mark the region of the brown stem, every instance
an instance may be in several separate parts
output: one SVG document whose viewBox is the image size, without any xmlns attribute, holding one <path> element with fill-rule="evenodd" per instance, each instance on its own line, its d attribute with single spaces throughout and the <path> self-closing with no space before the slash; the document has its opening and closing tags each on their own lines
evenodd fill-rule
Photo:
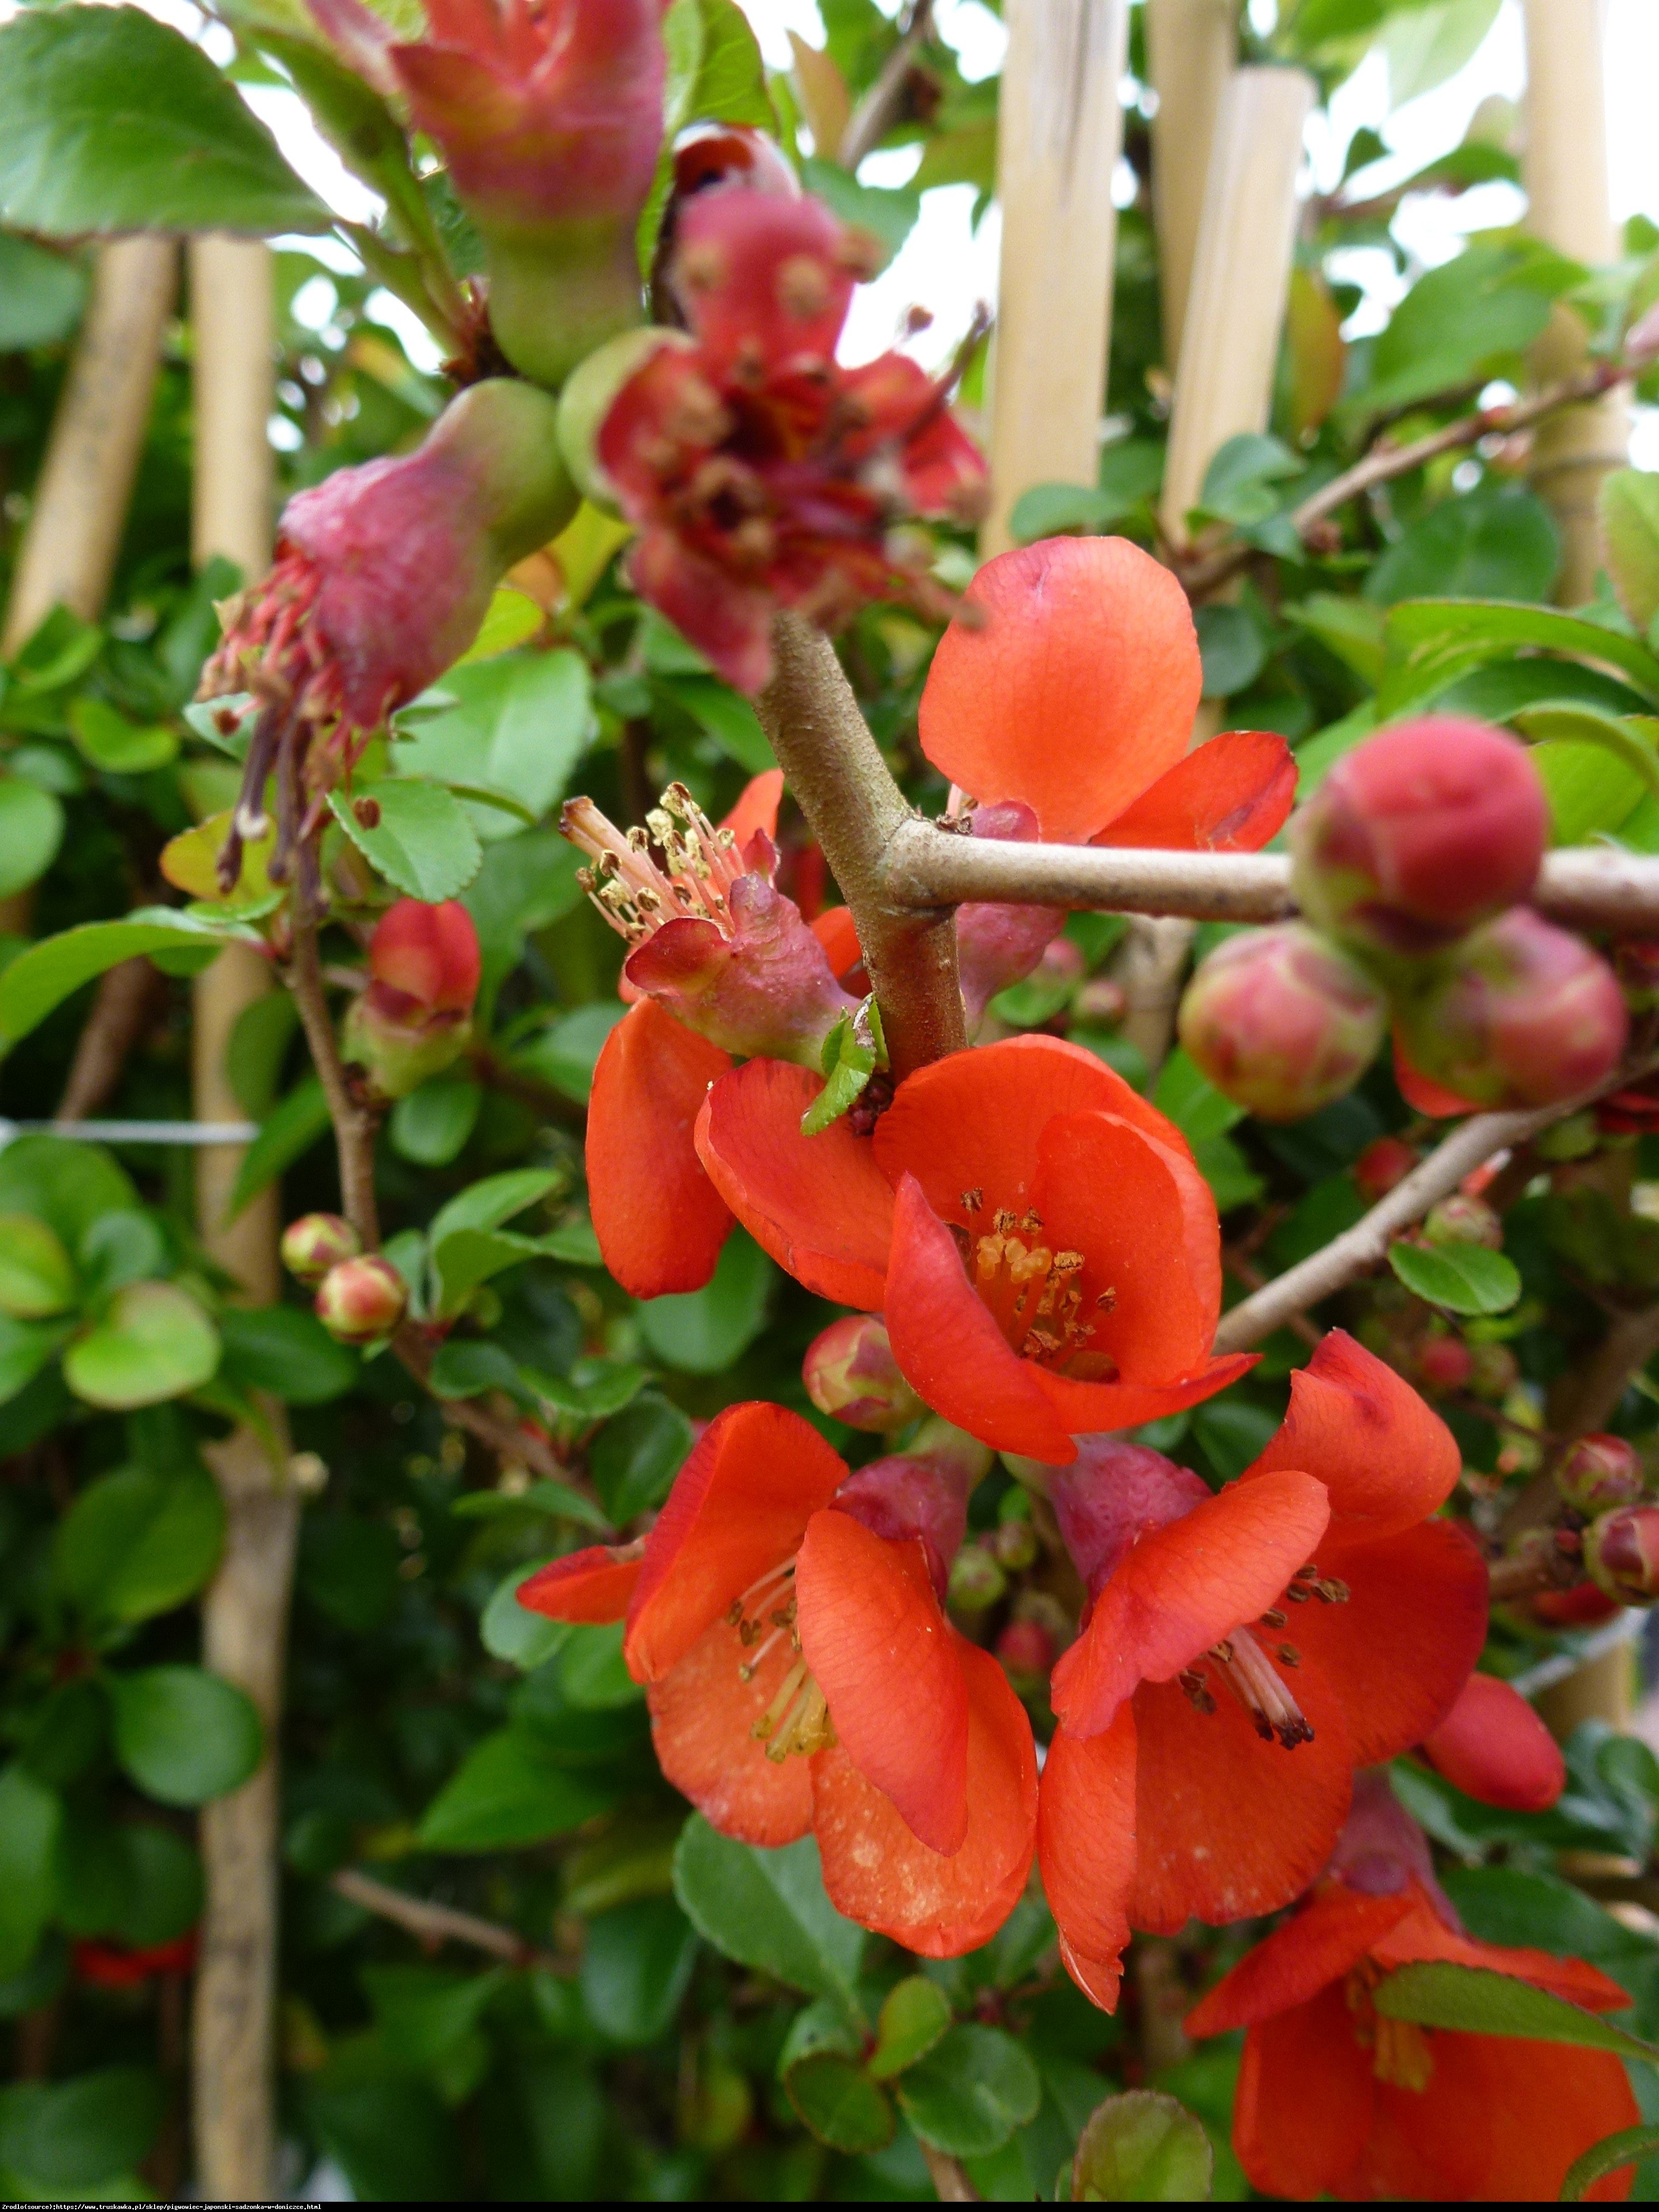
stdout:
<svg viewBox="0 0 1659 2212">
<path fill-rule="evenodd" d="M 852 912 L 873 991 L 879 1003 L 892 1073 L 897 1079 L 968 1043 L 957 975 L 954 918 L 947 902 L 899 902 L 888 887 L 886 862 L 891 846 L 912 814 L 876 745 L 830 641 L 802 617 L 785 612 L 774 623 L 775 675 L 756 703 L 779 763 Z"/>
<path fill-rule="evenodd" d="M 898 119 L 905 87 L 915 54 L 932 32 L 932 0 L 914 0 L 908 18 L 878 75 L 853 112 L 834 155 L 839 166 L 854 174 L 864 159 Z"/>
<path fill-rule="evenodd" d="M 1525 1556 L 1492 1559 L 1488 1565 L 1490 1601 L 1498 1604 L 1540 1592 L 1571 1588 L 1583 1578 L 1575 1563 L 1562 1555 L 1547 1554 L 1541 1559 Z"/>
<path fill-rule="evenodd" d="M 918 2139 L 939 2202 L 971 2202 L 982 2201 L 959 2160 Z"/>
<path fill-rule="evenodd" d="M 578 1971 L 576 1960 L 540 1949 L 508 1928 L 461 1910 L 421 1899 L 350 1868 L 335 1873 L 331 1885 L 340 1896 L 399 1925 L 430 1947 L 453 1941 L 495 1956 L 517 1967 L 532 1967 L 566 1978 Z"/>
<path fill-rule="evenodd" d="M 375 1119 L 354 1099 L 346 1077 L 325 993 L 319 959 L 317 919 L 295 899 L 292 923 L 293 951 L 287 978 L 329 1109 L 336 1139 L 343 1210 L 368 1249 L 377 1249 L 380 1241 L 374 1183 Z"/>
<path fill-rule="evenodd" d="M 166 997 L 166 981 L 146 957 L 138 957 L 116 963 L 101 975 L 85 1026 L 82 1031 L 55 1118 L 61 1121 L 78 1121 L 94 1114 L 116 1091 L 130 1054 L 143 1036 Z"/>
</svg>

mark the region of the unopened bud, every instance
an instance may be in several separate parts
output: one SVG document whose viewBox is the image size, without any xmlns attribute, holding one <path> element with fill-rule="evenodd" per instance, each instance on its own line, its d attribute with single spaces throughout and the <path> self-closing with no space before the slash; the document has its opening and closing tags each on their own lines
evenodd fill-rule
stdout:
<svg viewBox="0 0 1659 2212">
<path fill-rule="evenodd" d="M 1645 1605 L 1659 1595 L 1659 1505 L 1629 1505 L 1603 1516 L 1593 1522 L 1583 1535 L 1583 1563 L 1590 1578 L 1604 1594 L 1627 1605 Z"/>
<path fill-rule="evenodd" d="M 1110 977 L 1097 975 L 1082 985 L 1073 1001 L 1073 1014 L 1078 1021 L 1107 1027 L 1115 1026 L 1122 1020 L 1127 1007 L 1127 994 L 1121 985 Z"/>
<path fill-rule="evenodd" d="M 1514 1389 L 1519 1378 L 1519 1367 L 1515 1354 L 1507 1345 L 1497 1342 L 1478 1341 L 1470 1346 L 1471 1357 L 1469 1388 L 1478 1396 L 1494 1401 L 1501 1400 Z"/>
<path fill-rule="evenodd" d="M 997 1638 L 996 1656 L 1011 1674 L 1047 1677 L 1052 1670 L 1055 1654 L 1053 1640 L 1046 1629 L 1036 1620 L 1021 1619 L 1009 1622 Z"/>
<path fill-rule="evenodd" d="M 1647 1487 L 1641 1455 L 1626 1439 L 1603 1431 L 1583 1436 L 1573 1443 L 1555 1469 L 1555 1483 L 1567 1503 L 1587 1515 L 1600 1516 L 1640 1501 Z"/>
<path fill-rule="evenodd" d="M 1474 1363 L 1469 1348 L 1460 1338 L 1450 1335 L 1431 1336 L 1419 1349 L 1416 1362 L 1419 1376 L 1425 1387 L 1434 1393 L 1460 1389 L 1469 1380 Z"/>
<path fill-rule="evenodd" d="M 1425 1241 L 1435 1246 L 1472 1244 L 1495 1250 L 1502 1249 L 1503 1231 L 1500 1218 L 1484 1200 L 1462 1191 L 1451 1193 L 1431 1208 L 1422 1226 Z"/>
<path fill-rule="evenodd" d="M 408 1298 L 404 1277 L 382 1256 L 370 1254 L 343 1261 L 330 1270 L 318 1291 L 314 1309 L 325 1328 L 338 1340 L 348 1343 L 371 1343 L 390 1334 L 402 1319 Z"/>
<path fill-rule="evenodd" d="M 957 1555 L 950 1568 L 948 1588 L 949 1602 L 964 1611 L 981 1611 L 996 1603 L 1006 1593 L 1006 1584 L 1003 1571 L 989 1551 L 976 1542 L 963 1547 Z"/>
<path fill-rule="evenodd" d="M 1039 1547 L 1036 1534 L 1029 1519 L 1022 1516 L 1009 1518 L 1000 1522 L 989 1540 L 998 1563 L 1010 1572 L 1021 1572 L 1031 1566 L 1037 1558 Z"/>
<path fill-rule="evenodd" d="M 1422 1748 L 1432 1766 L 1457 1789 L 1483 1803 L 1514 1811 L 1539 1812 L 1555 1805 L 1565 1788 L 1567 1771 L 1560 1751 L 1533 1708 L 1507 1683 L 1492 1675 L 1472 1674 L 1442 1724 L 1425 1739 Z"/>
<path fill-rule="evenodd" d="M 1359 1192 L 1368 1205 L 1375 1205 L 1419 1164 L 1419 1155 L 1416 1148 L 1398 1137 L 1382 1136 L 1368 1144 L 1355 1162 L 1352 1172 Z"/>
<path fill-rule="evenodd" d="M 1539 1158 L 1553 1164 L 1562 1164 L 1592 1155 L 1599 1147 L 1601 1134 L 1595 1111 L 1588 1108 L 1569 1116 L 1540 1133 L 1533 1140 L 1533 1147 Z"/>
<path fill-rule="evenodd" d="M 1484 724 L 1451 717 L 1430 717 L 1382 730 L 1340 758 L 1291 826 L 1294 894 L 1310 921 L 1353 938 L 1382 956 L 1419 957 L 1449 945 L 1468 929 L 1527 896 L 1535 881 L 1548 832 L 1548 807 L 1537 771 L 1522 742 Z"/>
<path fill-rule="evenodd" d="M 1291 924 L 1228 939 L 1202 962 L 1181 1005 L 1180 1042 L 1202 1072 L 1224 1095 L 1266 1121 L 1300 1120 L 1349 1091 L 1375 1055 L 1386 1032 L 1387 1005 L 1368 979 L 1337 948 L 1300 925 Z"/>
<path fill-rule="evenodd" d="M 808 1349 L 803 1362 L 803 1378 L 809 1397 L 820 1412 L 858 1430 L 878 1433 L 891 1433 L 921 1416 L 926 1407 L 896 1367 L 885 1324 L 878 1315 L 857 1314 L 844 1316 L 823 1331 Z"/>
<path fill-rule="evenodd" d="M 1625 1004 L 1609 967 L 1585 942 L 1522 907 L 1474 933 L 1449 960 L 1434 981 L 1402 1008 L 1401 1027 L 1410 1060 L 1424 1075 L 1481 1107 L 1534 1108 L 1553 1104 L 1606 1083 L 1625 1049 L 1629 1021 Z"/>
<path fill-rule="evenodd" d="M 349 1222 L 337 1214 L 318 1212 L 299 1218 L 284 1231 L 279 1249 L 283 1267 L 301 1282 L 307 1285 L 319 1284 L 338 1262 L 356 1258 L 363 1250 L 361 1237 Z"/>
</svg>

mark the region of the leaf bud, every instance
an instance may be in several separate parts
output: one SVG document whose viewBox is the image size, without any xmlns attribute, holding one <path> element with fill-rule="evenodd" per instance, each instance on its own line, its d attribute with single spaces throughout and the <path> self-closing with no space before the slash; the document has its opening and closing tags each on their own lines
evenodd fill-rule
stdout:
<svg viewBox="0 0 1659 2212">
<path fill-rule="evenodd" d="M 1002 1569 L 989 1550 L 975 1542 L 963 1547 L 953 1560 L 949 1572 L 948 1595 L 950 1603 L 963 1611 L 973 1612 L 988 1609 L 1005 1595 L 1007 1583 Z"/>
<path fill-rule="evenodd" d="M 1645 1605 L 1659 1595 L 1659 1505 L 1629 1505 L 1603 1515 L 1590 1524 L 1583 1537 L 1583 1562 L 1591 1580 L 1606 1595 L 1626 1605 Z"/>
<path fill-rule="evenodd" d="M 319 1284 L 338 1262 L 356 1257 L 363 1250 L 361 1237 L 349 1222 L 338 1214 L 315 1212 L 299 1218 L 285 1229 L 279 1249 L 283 1267 L 300 1282 L 308 1285 Z"/>
<path fill-rule="evenodd" d="M 371 1253 L 341 1261 L 330 1269 L 318 1290 L 314 1309 L 327 1331 L 339 1341 L 354 1344 L 374 1342 L 389 1334 L 402 1319 L 407 1302 L 407 1289 L 403 1278 L 387 1260 Z"/>
<path fill-rule="evenodd" d="M 1376 1204 L 1408 1175 L 1419 1162 L 1419 1150 L 1398 1137 L 1384 1136 L 1372 1140 L 1358 1157 L 1352 1170 L 1357 1186 L 1368 1206 Z"/>
<path fill-rule="evenodd" d="M 1380 732 L 1340 758 L 1291 826 L 1294 895 L 1309 919 L 1389 957 L 1417 957 L 1447 947 L 1468 930 L 1528 896 L 1535 880 L 1548 835 L 1548 809 L 1540 780 L 1524 744 L 1503 732 L 1469 720 L 1440 716 L 1406 722 Z"/>
<path fill-rule="evenodd" d="M 1589 1516 L 1601 1515 L 1639 1502 L 1647 1489 L 1641 1455 L 1627 1440 L 1607 1432 L 1594 1432 L 1577 1438 L 1555 1468 L 1555 1480 L 1561 1495 L 1570 1505 Z"/>
<path fill-rule="evenodd" d="M 1502 1249 L 1503 1231 L 1500 1218 L 1483 1199 L 1459 1190 L 1436 1203 L 1422 1224 L 1425 1241 L 1434 1246 L 1471 1244 L 1494 1250 Z"/>
<path fill-rule="evenodd" d="M 1302 1119 L 1349 1091 L 1383 1041 L 1387 1018 L 1385 1001 L 1365 976 L 1338 948 L 1301 925 L 1289 924 L 1226 939 L 1202 962 L 1181 1005 L 1179 1028 L 1182 1044 L 1206 1076 L 1224 1095 L 1265 1121 L 1288 1121 Z"/>
<path fill-rule="evenodd" d="M 884 1322 L 878 1315 L 855 1314 L 844 1316 L 823 1331 L 809 1347 L 803 1362 L 803 1379 L 809 1396 L 818 1411 L 854 1428 L 874 1433 L 891 1433 L 921 1417 L 927 1408 L 897 1368 Z"/>
</svg>

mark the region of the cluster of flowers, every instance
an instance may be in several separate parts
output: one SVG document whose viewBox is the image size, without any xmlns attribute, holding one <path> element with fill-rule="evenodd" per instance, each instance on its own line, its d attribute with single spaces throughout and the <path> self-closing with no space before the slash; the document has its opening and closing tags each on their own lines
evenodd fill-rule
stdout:
<svg viewBox="0 0 1659 2212">
<path fill-rule="evenodd" d="M 1534 886 L 1548 834 L 1548 802 L 1524 744 L 1480 722 L 1433 716 L 1385 729 L 1340 759 L 1292 823 L 1293 890 L 1307 921 L 1229 938 L 1201 963 L 1180 1010 L 1181 1041 L 1217 1088 L 1265 1120 L 1297 1120 L 1346 1092 L 1371 1062 L 1392 1022 L 1400 1087 L 1418 1110 L 1439 1116 L 1483 1108 L 1553 1106 L 1606 1085 L 1626 1048 L 1629 1014 L 1613 969 L 1581 939 L 1548 923 L 1524 902 Z"/>
</svg>

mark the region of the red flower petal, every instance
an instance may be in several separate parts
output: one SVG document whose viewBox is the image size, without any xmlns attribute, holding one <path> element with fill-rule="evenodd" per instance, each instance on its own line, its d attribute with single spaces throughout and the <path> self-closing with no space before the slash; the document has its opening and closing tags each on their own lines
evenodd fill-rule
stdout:
<svg viewBox="0 0 1659 2212">
<path fill-rule="evenodd" d="M 969 1721 L 968 1690 L 956 1649 L 961 1640 L 944 1621 L 921 1542 L 890 1543 L 842 1511 L 819 1513 L 809 1522 L 799 1554 L 796 1584 L 801 1652 L 826 1698 L 837 1737 L 854 1766 L 890 1800 L 913 1833 L 933 1851 L 948 1855 L 960 1850 L 967 1832 L 966 1766 Z"/>
<path fill-rule="evenodd" d="M 1397 1024 L 1393 1037 L 1394 1070 L 1396 1085 L 1408 1105 L 1416 1112 L 1435 1119 L 1454 1117 L 1482 1110 L 1475 1102 L 1468 1099 L 1421 1073 L 1409 1060 Z"/>
<path fill-rule="evenodd" d="M 516 1595 L 520 1605 L 553 1619 L 580 1623 L 609 1623 L 624 1617 L 639 1577 L 643 1544 L 622 1547 L 593 1546 L 567 1555 L 536 1571 L 520 1585 Z"/>
<path fill-rule="evenodd" d="M 848 1473 L 845 1464 L 806 1420 L 783 1407 L 763 1401 L 729 1407 L 714 1419 L 682 1468 L 649 1538 L 629 1616 L 624 1656 L 635 1680 L 659 1680 L 761 1575 L 787 1561 L 797 1549 L 810 1516 L 826 1504 Z"/>
<path fill-rule="evenodd" d="M 1336 2191 L 1350 2178 L 1364 2149 L 1373 2119 L 1376 2091 L 1371 2054 L 1360 2045 L 1341 1985 L 1334 1983 L 1311 2001 L 1249 2029 L 1235 2100 L 1232 2144 L 1247 2176 L 1255 2188 L 1270 2195 L 1306 2201 Z"/>
<path fill-rule="evenodd" d="M 866 1140 L 855 1135 L 843 1116 L 817 1137 L 803 1136 L 799 1121 L 823 1086 L 820 1079 L 792 1064 L 763 1059 L 750 1061 L 719 1082 L 707 1097 L 696 1129 L 698 1154 L 720 1196 L 767 1252 L 808 1289 L 836 1302 L 877 1311 L 884 1303 L 893 1198 Z"/>
<path fill-rule="evenodd" d="M 1078 1986 L 1103 2010 L 1115 2011 L 1121 1975 L 1121 1952 L 1130 1936 L 1127 1909 L 1134 1882 L 1136 1848 L 1136 1731 L 1133 1712 L 1126 1706 L 1107 1731 L 1084 1741 L 1060 1727 L 1049 1746 L 1042 1772 L 1038 1809 L 1038 1850 L 1044 1893 L 1059 1929 L 1061 1960 Z"/>
<path fill-rule="evenodd" d="M 1461 1453 L 1449 1430 L 1403 1378 L 1340 1329 L 1324 1336 L 1306 1368 L 1292 1374 L 1287 1418 L 1243 1480 L 1274 1469 L 1295 1468 L 1315 1475 L 1331 1493 L 1333 1540 L 1348 1541 L 1388 1534 L 1413 1526 L 1434 1511 L 1452 1491 L 1461 1471 Z"/>
<path fill-rule="evenodd" d="M 769 839 L 775 839 L 777 818 L 784 787 L 783 771 L 773 769 L 752 778 L 720 826 L 732 832 L 738 854 L 744 854 L 750 841 L 759 832 Z"/>
<path fill-rule="evenodd" d="M 1372 1944 L 1372 1955 L 1386 1969 L 1422 1961 L 1445 1961 L 1508 1975 L 1547 1990 L 1589 2010 L 1619 2011 L 1630 2003 L 1629 1995 L 1620 1984 L 1584 1960 L 1531 1948 L 1489 1945 L 1449 1929 L 1427 1902 L 1419 1896 L 1410 1913 Z"/>
<path fill-rule="evenodd" d="M 1252 1485 L 1233 1483 L 1182 1516 L 1141 1536 L 1101 1589 L 1084 1632 L 1060 1659 L 1052 1676 L 1050 1696 L 1054 1711 L 1071 1735 L 1090 1739 L 1109 1727 L 1141 1680 L 1167 1683 L 1231 1632 L 1251 1622 L 1275 1601 L 1298 1566 L 1312 1556 L 1329 1516 L 1322 1486 L 1307 1476 L 1287 1472 Z"/>
<path fill-rule="evenodd" d="M 1423 1741 L 1423 1752 L 1435 1769 L 1463 1792 L 1487 1804 L 1524 1812 L 1545 1811 L 1555 1804 L 1565 1789 L 1566 1769 L 1561 1751 L 1532 1706 L 1506 1682 L 1486 1674 L 1472 1674 L 1444 1720 Z"/>
<path fill-rule="evenodd" d="M 1374 1942 L 1413 1909 L 1417 1899 L 1412 1890 L 1371 1897 L 1336 1884 L 1316 1898 L 1254 1948 L 1194 2008 L 1186 2019 L 1187 2033 L 1197 2039 L 1255 2024 L 1309 2002 L 1330 1983 L 1339 1980 L 1370 1951 Z"/>
<path fill-rule="evenodd" d="M 605 1041 L 596 1066 L 588 1117 L 586 1152 L 590 1203 L 596 1234 L 611 1274 L 635 1297 L 697 1290 L 709 1279 L 732 1221 L 731 1212 L 697 1159 L 693 1131 L 708 1086 L 732 1067 L 729 1057 L 647 1000 L 636 1003 Z"/>
<path fill-rule="evenodd" d="M 832 972 L 839 981 L 843 981 L 861 965 L 863 957 L 850 908 L 842 905 L 824 910 L 811 920 L 809 926 L 823 949 Z"/>
<path fill-rule="evenodd" d="M 1076 1449 L 1041 1385 L 1039 1369 L 1013 1352 L 967 1275 L 951 1232 L 929 1206 L 915 1176 L 905 1173 L 894 1201 L 894 1228 L 884 1312 L 894 1357 L 905 1377 L 936 1413 L 988 1443 L 1055 1464 L 1070 1463 Z"/>
<path fill-rule="evenodd" d="M 1100 1383 L 1080 1382 L 1033 1365 L 1031 1371 L 1067 1434 L 1073 1436 L 1129 1428 L 1196 1406 L 1231 1385 L 1260 1361 L 1261 1353 L 1230 1354 L 1212 1360 L 1196 1373 L 1158 1384 Z"/>
<path fill-rule="evenodd" d="M 736 1629 L 722 1620 L 708 1629 L 663 1679 L 652 1684 L 647 1692 L 658 1759 L 666 1778 L 720 1832 L 763 1848 L 785 1844 L 805 1834 L 811 1824 L 811 1787 L 807 1759 L 799 1756 L 774 1762 L 750 1731 L 771 1702 L 797 1656 L 787 1637 L 762 1661 L 751 1681 L 744 1683 L 738 1669 L 750 1654 L 739 1642 Z"/>
<path fill-rule="evenodd" d="M 1048 841 L 1080 842 L 1115 817 L 1186 752 L 1201 688 L 1200 656 L 1187 597 L 1171 574 L 1124 538 L 1062 537 L 1000 556 L 981 567 L 965 597 L 980 620 L 958 616 L 939 641 L 921 702 L 920 727 L 923 750 L 939 771 L 984 804 L 1016 799 L 1035 808 Z"/>
<path fill-rule="evenodd" d="M 690 550 L 674 532 L 653 524 L 646 528 L 627 556 L 628 576 L 636 592 L 665 615 L 696 645 L 722 678 L 750 696 L 764 688 L 772 672 L 770 629 L 775 603 L 770 592 L 743 585 L 723 568 Z M 628 386 L 610 418 L 621 427 Z M 626 425 L 635 437 L 644 434 L 647 425 Z"/>
<path fill-rule="evenodd" d="M 889 1799 L 862 1776 L 844 1749 L 837 1747 L 811 1759 L 814 1816 L 826 1890 L 838 1911 L 924 1956 L 954 1956 L 979 1947 L 1001 1926 L 1024 1890 L 1035 1847 L 1038 1781 L 1030 1722 L 997 1662 L 959 1637 L 956 1650 L 967 1684 L 969 1707 L 967 1761 L 968 1831 L 961 1850 L 945 1857 L 917 1841 Z"/>
<path fill-rule="evenodd" d="M 1328 1540 L 1317 1557 L 1322 1573 L 1340 1578 L 1350 1589 L 1348 1602 L 1331 1605 L 1315 1600 L 1293 1607 L 1285 1636 L 1311 1662 L 1342 1702 L 1357 1765 L 1377 1765 L 1421 1741 L 1449 1711 L 1482 1650 L 1487 1626 L 1487 1573 L 1477 1547 L 1461 1528 L 1449 1522 L 1428 1522 L 1374 1542 L 1343 1547 Z"/>
<path fill-rule="evenodd" d="M 1218 1681 L 1215 1712 L 1200 1715 L 1176 1686 L 1143 1684 L 1132 1700 L 1139 1740 L 1137 1883 L 1129 1913 L 1133 1925 L 1152 1932 L 1175 1934 L 1193 1917 L 1217 1925 L 1279 1909 L 1306 1888 L 1328 1862 L 1349 1808 L 1353 1764 L 1340 1706 L 1310 1667 L 1286 1678 L 1316 1734 L 1291 1752 L 1259 1738 L 1243 1711 Z"/>
<path fill-rule="evenodd" d="M 1270 732 L 1239 731 L 1223 733 L 1202 744 L 1158 779 L 1091 841 L 1097 846 L 1189 850 L 1259 850 L 1279 831 L 1295 803 L 1297 768 L 1285 738 Z"/>
</svg>

